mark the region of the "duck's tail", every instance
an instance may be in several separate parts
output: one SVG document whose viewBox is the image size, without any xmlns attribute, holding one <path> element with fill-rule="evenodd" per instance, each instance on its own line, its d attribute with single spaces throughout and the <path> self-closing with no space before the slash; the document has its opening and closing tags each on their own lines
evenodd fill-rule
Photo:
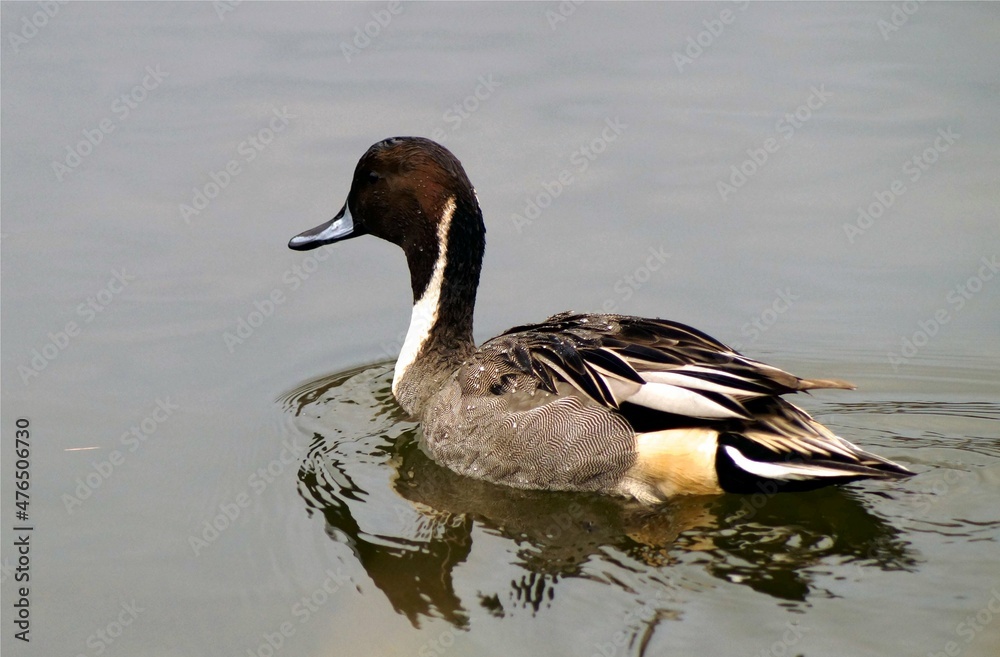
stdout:
<svg viewBox="0 0 1000 657">
<path fill-rule="evenodd" d="M 865 450 L 834 434 L 802 410 L 784 400 L 773 398 L 757 403 L 753 420 L 689 428 L 669 429 L 636 434 L 637 461 L 629 476 L 641 481 L 661 497 L 685 494 L 780 492 L 802 491 L 864 479 L 897 479 L 914 474 L 901 465 Z"/>
<path fill-rule="evenodd" d="M 862 479 L 896 479 L 914 474 L 897 463 L 866 451 L 838 437 L 836 445 L 828 448 L 809 446 L 809 454 L 803 448 L 780 452 L 771 451 L 743 434 L 726 433 L 719 436 L 719 446 L 716 456 L 716 470 L 720 486 L 724 491 L 737 493 L 805 491 L 831 485 L 843 484 Z"/>
</svg>

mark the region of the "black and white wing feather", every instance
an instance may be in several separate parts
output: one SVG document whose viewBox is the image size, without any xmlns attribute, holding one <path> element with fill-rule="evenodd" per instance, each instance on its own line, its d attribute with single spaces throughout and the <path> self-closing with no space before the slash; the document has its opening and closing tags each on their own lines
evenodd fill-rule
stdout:
<svg viewBox="0 0 1000 657">
<path fill-rule="evenodd" d="M 617 315 L 577 315 L 562 312 L 539 324 L 514 327 L 500 337 L 510 336 L 518 347 L 513 355 L 522 371 L 531 371 L 547 390 L 554 391 L 554 380 L 564 381 L 598 402 L 616 410 L 627 403 L 666 413 L 704 420 L 751 419 L 745 405 L 749 400 L 817 388 L 852 388 L 850 384 L 839 381 L 801 379 L 781 370 L 743 356 L 731 348 L 693 328 L 674 322 Z"/>
</svg>

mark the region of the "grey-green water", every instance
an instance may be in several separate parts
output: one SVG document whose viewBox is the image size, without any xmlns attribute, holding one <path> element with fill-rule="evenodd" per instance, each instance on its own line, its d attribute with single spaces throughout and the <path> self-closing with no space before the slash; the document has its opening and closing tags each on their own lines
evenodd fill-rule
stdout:
<svg viewBox="0 0 1000 657">
<path fill-rule="evenodd" d="M 995 655 L 1000 649 L 1000 303 L 997 132 L 1000 10 L 995 4 L 886 4 L 83 4 L 2 4 L 3 650 L 18 655 L 824 655 Z M 653 511 L 610 498 L 516 492 L 462 479 L 428 461 L 416 446 L 418 428 L 394 406 L 388 384 L 411 304 L 404 261 L 394 246 L 364 238 L 302 255 L 285 249 L 288 237 L 331 216 L 342 205 L 355 161 L 373 141 L 395 134 L 418 134 L 441 139 L 466 165 L 487 216 L 488 247 L 477 313 L 478 338 L 569 308 L 667 317 L 689 323 L 793 373 L 851 379 L 859 390 L 826 392 L 797 400 L 840 434 L 919 472 L 906 482 L 860 484 L 808 494 L 683 500 Z M 15 429 L 19 417 L 30 423 L 30 644 L 15 639 L 18 583 Z"/>
</svg>

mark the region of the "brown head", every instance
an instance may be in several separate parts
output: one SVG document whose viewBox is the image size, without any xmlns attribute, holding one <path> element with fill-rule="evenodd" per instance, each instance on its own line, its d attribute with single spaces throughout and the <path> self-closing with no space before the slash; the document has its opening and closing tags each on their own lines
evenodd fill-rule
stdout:
<svg viewBox="0 0 1000 657">
<path fill-rule="evenodd" d="M 461 164 L 450 151 L 430 140 L 418 137 L 392 137 L 372 145 L 357 164 L 346 203 L 338 214 L 328 222 L 293 237 L 287 246 L 295 250 L 305 250 L 367 234 L 384 239 L 401 247 L 408 258 L 415 300 L 420 297 L 426 286 L 441 247 L 438 228 L 453 202 L 448 244 L 456 243 L 449 251 L 456 262 L 463 255 L 475 261 L 481 261 L 485 238 L 485 229 L 474 190 Z M 478 262 L 474 266 L 478 283 Z"/>
</svg>

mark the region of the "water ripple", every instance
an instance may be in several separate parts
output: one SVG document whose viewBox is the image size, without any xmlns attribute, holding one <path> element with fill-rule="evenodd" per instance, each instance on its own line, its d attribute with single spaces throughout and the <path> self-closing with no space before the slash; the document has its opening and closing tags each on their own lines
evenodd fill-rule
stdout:
<svg viewBox="0 0 1000 657">
<path fill-rule="evenodd" d="M 912 572 L 922 562 L 899 528 L 884 519 L 898 502 L 893 495 L 858 495 L 848 487 L 795 495 L 681 498 L 655 508 L 607 496 L 515 490 L 461 477 L 431 461 L 419 448 L 419 427 L 397 408 L 390 391 L 391 369 L 382 364 L 346 371 L 303 384 L 279 399 L 301 432 L 313 440 L 299 471 L 299 491 L 307 508 L 321 516 L 329 539 L 346 545 L 393 608 L 417 626 L 427 618 L 439 618 L 466 629 L 477 612 L 499 617 L 546 613 L 553 605 L 578 598 L 595 586 L 613 589 L 644 611 L 644 622 L 632 632 L 635 645 L 645 645 L 652 627 L 661 621 L 680 617 L 681 600 L 718 585 L 737 585 L 794 608 L 815 596 L 832 596 L 825 583 L 838 568 Z M 456 580 L 462 571 L 483 569 L 505 575 L 476 585 L 479 591 L 473 600 L 459 595 Z M 874 512 L 875 506 L 887 506 L 888 513 Z"/>
</svg>

